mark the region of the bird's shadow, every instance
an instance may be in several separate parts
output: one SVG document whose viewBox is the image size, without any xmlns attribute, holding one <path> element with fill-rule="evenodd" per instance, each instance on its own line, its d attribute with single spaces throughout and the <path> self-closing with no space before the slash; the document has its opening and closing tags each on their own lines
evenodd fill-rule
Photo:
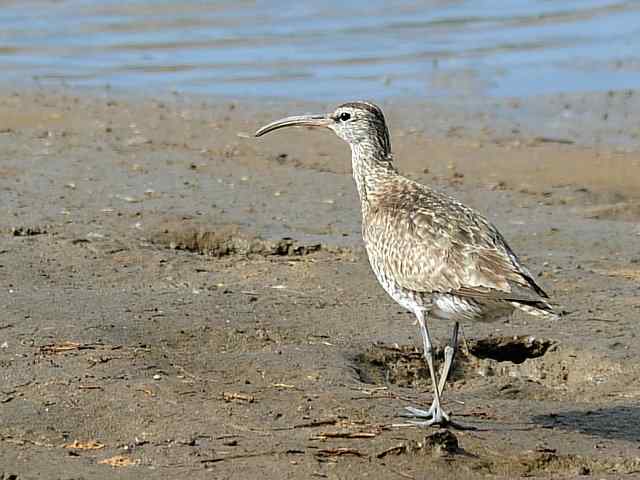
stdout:
<svg viewBox="0 0 640 480">
<path fill-rule="evenodd" d="M 531 418 L 532 422 L 547 428 L 556 428 L 561 430 L 572 431 L 596 436 L 607 439 L 637 441 L 640 437 L 640 406 L 615 406 L 611 407 L 589 410 L 571 410 L 551 414 L 537 415 Z"/>
</svg>

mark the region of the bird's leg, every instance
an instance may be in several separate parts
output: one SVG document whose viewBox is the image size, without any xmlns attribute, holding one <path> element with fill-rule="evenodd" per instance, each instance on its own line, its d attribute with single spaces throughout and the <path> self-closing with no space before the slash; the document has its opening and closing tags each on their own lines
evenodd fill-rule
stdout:
<svg viewBox="0 0 640 480">
<path fill-rule="evenodd" d="M 442 397 L 445 385 L 451 370 L 458 346 L 458 339 L 459 323 L 456 322 L 452 330 L 452 334 L 448 344 L 444 350 L 445 362 L 442 369 L 438 386 L 439 395 Z M 432 418 L 435 407 L 435 399 L 428 411 L 409 406 L 405 409 L 410 412 L 412 417 L 427 418 Z"/>
<path fill-rule="evenodd" d="M 429 369 L 434 391 L 434 399 L 432 404 L 428 411 L 426 411 L 412 407 L 407 407 L 407 409 L 413 416 L 421 418 L 428 418 L 428 420 L 421 422 L 412 422 L 419 425 L 430 426 L 436 424 L 442 425 L 449 423 L 449 416 L 442 410 L 440 399 L 440 392 L 441 388 L 435 371 L 433 358 L 432 343 L 426 323 L 425 311 L 419 310 L 415 313 L 418 320 L 423 341 L 424 355 Z M 453 352 L 449 355 L 451 358 L 449 364 L 453 361 Z M 443 373 L 448 373 L 447 363 L 445 363 L 446 372 L 443 369 Z"/>
<path fill-rule="evenodd" d="M 441 397 L 452 367 L 458 345 L 458 337 L 459 323 L 455 322 L 452 332 L 451 338 L 448 345 L 444 349 L 445 362 L 443 366 L 440 378 L 439 388 L 438 389 Z"/>
</svg>

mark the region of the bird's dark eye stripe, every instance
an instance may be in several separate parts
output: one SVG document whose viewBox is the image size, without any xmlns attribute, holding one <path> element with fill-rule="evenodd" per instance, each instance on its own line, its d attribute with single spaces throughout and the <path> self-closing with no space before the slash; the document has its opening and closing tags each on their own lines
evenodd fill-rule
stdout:
<svg viewBox="0 0 640 480">
<path fill-rule="evenodd" d="M 340 121 L 346 121 L 350 119 L 351 117 L 350 113 L 344 112 L 340 114 L 338 118 L 339 118 Z"/>
</svg>

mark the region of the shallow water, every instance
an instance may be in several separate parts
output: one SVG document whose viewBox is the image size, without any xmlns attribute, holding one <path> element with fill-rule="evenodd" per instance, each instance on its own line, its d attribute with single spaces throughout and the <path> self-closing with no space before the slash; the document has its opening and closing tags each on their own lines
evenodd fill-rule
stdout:
<svg viewBox="0 0 640 480">
<path fill-rule="evenodd" d="M 540 0 L 398 1 L 327 1 L 323 2 L 155 0 L 113 1 L 59 0 L 55 1 L 0 1 L 0 69 L 5 80 L 14 83 L 44 83 L 150 91 L 176 91 L 220 96 L 312 98 L 330 100 L 355 97 L 382 98 L 394 97 L 529 96 L 551 93 L 616 90 L 640 87 L 640 2 L 603 0 L 557 1 Z"/>
</svg>

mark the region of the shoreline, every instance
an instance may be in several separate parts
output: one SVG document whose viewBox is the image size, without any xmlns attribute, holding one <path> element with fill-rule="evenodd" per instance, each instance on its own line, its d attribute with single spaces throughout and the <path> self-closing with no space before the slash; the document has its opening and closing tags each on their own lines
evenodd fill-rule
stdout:
<svg viewBox="0 0 640 480">
<path fill-rule="evenodd" d="M 48 85 L 31 85 L 27 87 L 5 83 L 0 85 L 0 95 L 7 98 L 15 93 L 30 96 L 49 95 L 53 98 L 74 97 L 90 100 L 111 99 L 136 104 L 153 102 L 213 105 L 230 104 L 243 105 L 255 112 L 266 111 L 323 110 L 347 101 L 364 100 L 377 103 L 387 110 L 391 109 L 404 112 L 393 120 L 403 129 L 423 131 L 429 136 L 475 137 L 506 142 L 517 139 L 531 143 L 553 143 L 611 150 L 622 154 L 640 150 L 640 90 L 632 89 L 557 93 L 525 97 L 500 97 L 466 94 L 455 97 L 418 97 L 404 96 L 377 98 L 345 98 L 332 101 L 258 96 L 237 97 L 199 94 L 176 90 L 158 89 L 147 92 L 106 87 L 71 87 Z"/>
</svg>

